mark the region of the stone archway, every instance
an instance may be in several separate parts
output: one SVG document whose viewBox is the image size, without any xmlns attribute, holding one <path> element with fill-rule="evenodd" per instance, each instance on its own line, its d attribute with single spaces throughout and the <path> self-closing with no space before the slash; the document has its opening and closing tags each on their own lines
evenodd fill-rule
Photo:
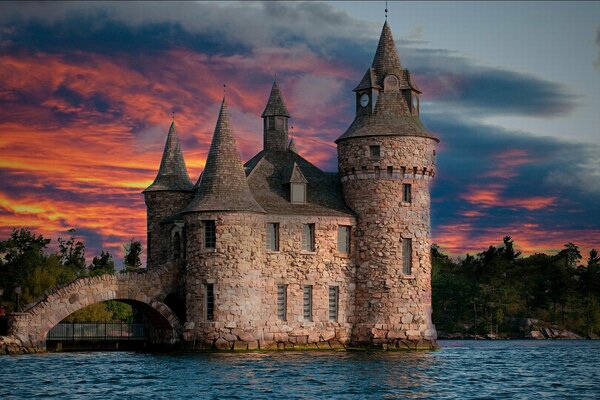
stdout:
<svg viewBox="0 0 600 400">
<path fill-rule="evenodd" d="M 154 340 L 161 343 L 174 343 L 180 339 L 182 330 L 181 323 L 175 314 L 163 301 L 169 294 L 178 289 L 178 270 L 171 265 L 151 270 L 144 270 L 133 273 L 120 273 L 113 275 L 105 275 L 89 278 L 80 278 L 62 287 L 56 288 L 46 294 L 36 302 L 29 305 L 24 312 L 12 314 L 9 320 L 9 335 L 15 337 L 26 347 L 45 347 L 45 341 L 49 330 L 69 315 L 89 305 L 104 301 L 115 300 L 134 303 L 141 306 L 154 320 L 159 333 Z"/>
</svg>

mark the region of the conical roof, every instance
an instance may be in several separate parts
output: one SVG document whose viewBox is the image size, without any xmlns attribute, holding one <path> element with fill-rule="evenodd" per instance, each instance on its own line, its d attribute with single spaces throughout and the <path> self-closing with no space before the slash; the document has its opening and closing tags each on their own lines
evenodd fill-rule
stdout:
<svg viewBox="0 0 600 400">
<path fill-rule="evenodd" d="M 250 191 L 241 159 L 232 130 L 225 97 L 222 102 L 220 111 L 205 166 L 197 185 L 196 195 L 184 212 L 216 211 L 239 211 L 264 212 L 263 208 L 257 203 Z"/>
<path fill-rule="evenodd" d="M 159 170 L 154 181 L 144 192 L 161 191 L 184 191 L 193 189 L 193 185 L 189 177 L 175 126 L 174 120 L 171 124 L 167 137 Z"/>
<path fill-rule="evenodd" d="M 400 78 L 402 73 L 402 68 L 390 27 L 389 26 L 386 20 L 383 26 L 376 52 L 371 66 L 377 78 L 377 83 L 381 86 L 386 75 L 393 74 Z"/>
<path fill-rule="evenodd" d="M 289 113 L 285 104 L 278 84 L 276 79 L 273 84 L 267 104 L 261 116 L 263 117 L 274 116 L 283 116 L 290 117 Z"/>
<path fill-rule="evenodd" d="M 347 138 L 371 136 L 413 136 L 430 138 L 437 141 L 438 139 L 429 133 L 420 120 L 418 116 L 412 112 L 402 91 L 406 89 L 419 91 L 413 81 L 408 71 L 403 69 L 395 45 L 390 28 L 386 20 L 383 27 L 371 68 L 365 74 L 355 91 L 370 88 L 376 88 L 378 96 L 372 114 L 357 114 L 351 126 L 337 139 L 336 143 Z M 399 79 L 399 90 L 386 90 L 383 83 L 385 77 L 391 74 Z"/>
</svg>

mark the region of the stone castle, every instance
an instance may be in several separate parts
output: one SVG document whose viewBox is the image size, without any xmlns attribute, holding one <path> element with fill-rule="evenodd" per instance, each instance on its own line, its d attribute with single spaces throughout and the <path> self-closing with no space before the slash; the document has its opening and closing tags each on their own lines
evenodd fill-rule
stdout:
<svg viewBox="0 0 600 400">
<path fill-rule="evenodd" d="M 159 171 L 153 183 L 143 192 L 147 206 L 148 270 L 168 265 L 181 267 L 179 313 L 183 327 L 183 342 L 193 347 L 227 349 L 316 348 L 359 346 L 390 348 L 434 348 L 436 333 L 431 317 L 430 202 L 429 183 L 435 174 L 435 144 L 439 141 L 426 130 L 419 119 L 419 90 L 407 69 L 402 68 L 389 25 L 385 22 L 372 64 L 355 89 L 356 117 L 350 126 L 337 140 L 338 173 L 323 172 L 300 155 L 287 134 L 290 116 L 277 81 L 273 86 L 263 114 L 263 150 L 243 164 L 236 144 L 225 98 L 222 103 L 205 167 L 195 186 L 190 180 L 174 123 L 170 127 Z"/>
</svg>

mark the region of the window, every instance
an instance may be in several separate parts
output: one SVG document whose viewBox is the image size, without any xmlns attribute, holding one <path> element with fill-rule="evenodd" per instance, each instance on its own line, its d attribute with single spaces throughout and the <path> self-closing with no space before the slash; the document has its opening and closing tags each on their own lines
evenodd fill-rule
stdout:
<svg viewBox="0 0 600 400">
<path fill-rule="evenodd" d="M 215 320 L 214 319 L 214 285 L 212 284 L 206 284 L 205 289 L 205 301 L 206 309 L 205 307 L 206 313 L 206 320 L 211 321 Z"/>
<path fill-rule="evenodd" d="M 302 204 L 306 203 L 306 184 L 302 183 L 291 183 L 291 202 L 294 203 L 298 204 Z"/>
<path fill-rule="evenodd" d="M 369 147 L 370 151 L 370 157 L 373 158 L 379 159 L 380 157 L 380 146 L 376 145 L 374 145 Z"/>
<path fill-rule="evenodd" d="M 341 253 L 349 253 L 350 251 L 350 226 L 339 226 L 338 229 L 338 251 Z"/>
<path fill-rule="evenodd" d="M 279 251 L 279 223 L 268 223 L 266 231 L 266 249 L 272 251 Z"/>
<path fill-rule="evenodd" d="M 393 176 L 393 166 L 388 166 L 387 169 L 387 176 L 388 178 L 392 178 Z"/>
<path fill-rule="evenodd" d="M 204 229 L 204 245 L 205 249 L 211 249 L 209 250 L 215 249 L 216 245 L 216 229 L 214 220 L 206 220 L 202 222 Z"/>
<path fill-rule="evenodd" d="M 403 192 L 402 201 L 405 202 L 411 203 L 412 199 L 411 188 L 411 184 L 403 184 Z"/>
<path fill-rule="evenodd" d="M 412 239 L 406 238 L 402 238 L 402 249 L 403 271 L 404 274 L 409 275 L 412 273 L 412 267 L 411 269 L 412 261 Z"/>
<path fill-rule="evenodd" d="M 329 300 L 328 305 L 329 317 L 329 321 L 338 322 L 339 297 L 339 286 L 329 286 Z"/>
<path fill-rule="evenodd" d="M 302 250 L 309 252 L 315 252 L 315 224 L 303 224 L 302 241 Z"/>
<path fill-rule="evenodd" d="M 283 117 L 276 117 L 275 122 L 276 125 L 275 126 L 277 130 L 279 130 L 283 129 Z"/>
<path fill-rule="evenodd" d="M 274 116 L 270 116 L 267 118 L 268 122 L 267 123 L 268 129 L 274 129 L 275 127 L 275 118 Z"/>
<path fill-rule="evenodd" d="M 375 174 L 376 178 L 380 178 L 381 174 L 380 172 L 380 168 L 379 166 L 375 166 Z"/>
<path fill-rule="evenodd" d="M 311 285 L 305 285 L 303 289 L 303 316 L 305 321 L 312 321 L 312 292 L 313 286 Z"/>
<path fill-rule="evenodd" d="M 179 232 L 175 232 L 172 239 L 173 253 L 173 259 L 178 261 L 181 257 L 181 239 L 180 234 Z"/>
<path fill-rule="evenodd" d="M 287 317 L 287 284 L 281 284 L 277 286 L 277 316 L 278 320 L 282 321 L 286 321 Z"/>
</svg>

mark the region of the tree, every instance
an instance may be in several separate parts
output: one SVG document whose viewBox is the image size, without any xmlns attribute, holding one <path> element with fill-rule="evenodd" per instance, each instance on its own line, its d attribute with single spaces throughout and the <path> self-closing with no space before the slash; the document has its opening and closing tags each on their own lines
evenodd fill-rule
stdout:
<svg viewBox="0 0 600 400">
<path fill-rule="evenodd" d="M 125 254 L 124 259 L 125 271 L 133 271 L 139 269 L 142 265 L 140 256 L 141 258 L 142 246 L 140 241 L 136 241 L 132 238 L 130 242 L 124 245 Z"/>
<path fill-rule="evenodd" d="M 593 267 L 600 267 L 600 257 L 597 250 L 595 249 L 591 249 L 589 253 L 589 257 L 588 262 L 587 264 L 588 268 Z"/>
<path fill-rule="evenodd" d="M 115 274 L 115 267 L 114 262 L 110 253 L 102 250 L 100 256 L 95 256 L 89 266 L 89 276 L 97 276 L 105 274 Z"/>
<path fill-rule="evenodd" d="M 79 274 L 77 275 L 83 275 L 86 271 L 85 248 L 84 243 L 76 239 L 74 235 L 76 231 L 76 228 L 72 228 L 67 231 L 71 236 L 67 241 L 62 238 L 58 238 L 59 248 L 59 254 L 61 262 L 66 266 L 71 268 Z"/>
</svg>

